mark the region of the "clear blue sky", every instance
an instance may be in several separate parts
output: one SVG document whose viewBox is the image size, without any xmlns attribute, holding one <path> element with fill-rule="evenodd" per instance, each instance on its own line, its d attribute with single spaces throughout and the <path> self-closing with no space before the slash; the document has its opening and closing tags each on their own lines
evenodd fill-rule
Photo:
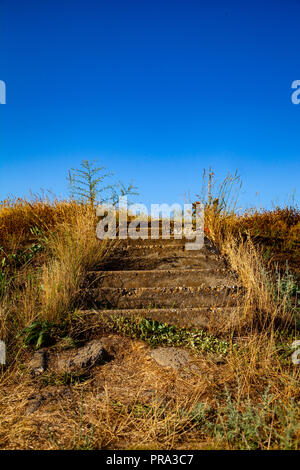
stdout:
<svg viewBox="0 0 300 470">
<path fill-rule="evenodd" d="M 30 190 L 50 189 L 59 196 L 67 196 L 66 174 L 69 167 L 78 166 L 82 159 L 97 159 L 125 183 L 133 179 L 140 192 L 139 202 L 184 202 L 184 194 L 189 191 L 192 196 L 200 190 L 202 169 L 211 165 L 220 179 L 229 171 L 239 170 L 245 187 L 240 202 L 245 206 L 286 202 L 294 191 L 299 205 L 300 149 L 300 106 L 291 103 L 292 82 L 300 78 L 300 0 L 195 1 L 189 0 L 0 0 L 0 78 L 7 84 L 7 104 L 0 106 L 0 200 L 11 194 L 22 196 Z"/>
</svg>

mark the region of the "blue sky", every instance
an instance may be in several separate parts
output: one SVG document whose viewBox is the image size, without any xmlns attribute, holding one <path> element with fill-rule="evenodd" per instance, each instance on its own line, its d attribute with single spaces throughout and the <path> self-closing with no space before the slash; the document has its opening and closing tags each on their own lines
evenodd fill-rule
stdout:
<svg viewBox="0 0 300 470">
<path fill-rule="evenodd" d="M 299 205 L 300 149 L 300 105 L 291 104 L 292 82 L 300 78 L 300 0 L 235 1 L 151 0 L 42 0 L 0 0 L 0 79 L 7 83 L 7 103 L 0 106 L 0 200 L 11 194 L 21 196 L 45 188 L 64 198 L 67 194 L 66 174 L 70 167 L 78 167 L 82 159 L 97 159 L 126 184 L 132 179 L 139 188 L 139 203 L 184 202 L 186 192 L 192 196 L 200 191 L 202 170 L 211 166 L 220 179 L 237 168 L 243 180 L 242 206 L 247 207 L 288 202 L 296 189 L 295 199 Z"/>
</svg>

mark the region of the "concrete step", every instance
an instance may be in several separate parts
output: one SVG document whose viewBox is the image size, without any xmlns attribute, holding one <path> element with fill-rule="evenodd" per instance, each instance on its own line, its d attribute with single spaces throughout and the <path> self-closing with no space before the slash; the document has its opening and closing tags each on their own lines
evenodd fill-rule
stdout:
<svg viewBox="0 0 300 470">
<path fill-rule="evenodd" d="M 103 317 L 107 319 L 113 319 L 120 316 L 128 318 L 145 318 L 180 327 L 206 329 L 210 322 L 224 318 L 225 319 L 234 315 L 235 307 L 219 307 L 213 308 L 201 307 L 199 308 L 186 308 L 136 309 L 115 309 L 97 310 L 93 309 L 89 310 L 82 310 L 77 312 L 78 317 L 81 318 L 84 323 L 85 327 L 92 326 L 94 333 L 97 327 L 102 328 L 103 326 Z"/>
<path fill-rule="evenodd" d="M 101 269 L 105 268 L 107 270 L 155 270 L 176 269 L 221 269 L 225 267 L 223 260 L 213 255 L 209 255 L 204 252 L 188 252 L 175 250 L 158 252 L 157 250 L 149 251 L 137 251 L 132 249 L 128 252 L 120 253 L 108 258 L 102 265 Z"/>
<path fill-rule="evenodd" d="M 119 308 L 121 309 L 160 308 L 179 308 L 224 306 L 226 305 L 233 306 L 240 295 L 240 290 L 235 287 L 234 288 L 219 286 L 214 288 L 204 287 L 158 287 L 120 288 L 110 287 L 90 288 L 82 289 L 82 294 L 81 301 L 86 305 L 90 307 Z"/>
<path fill-rule="evenodd" d="M 92 271 L 87 274 L 87 285 L 95 287 L 135 288 L 142 287 L 205 287 L 216 288 L 217 286 L 228 287 L 236 286 L 236 282 L 232 276 L 228 275 L 224 269 L 172 269 L 166 270 L 163 269 L 159 270 L 142 270 L 100 271 Z"/>
<path fill-rule="evenodd" d="M 160 247 L 162 246 L 177 247 L 175 248 L 185 247 L 187 243 L 193 242 L 193 239 L 188 239 L 184 237 L 178 239 L 173 237 L 172 235 L 168 238 L 159 238 L 153 239 L 150 235 L 146 238 L 142 239 L 144 238 L 133 239 L 129 237 L 123 240 L 121 239 L 116 239 L 116 244 L 120 247 L 125 247 L 128 249 L 133 247 L 138 248 L 145 248 L 150 247 L 152 248 L 156 246 Z M 217 253 L 218 251 L 209 240 L 205 238 L 204 240 L 204 244 L 202 249 L 205 248 L 212 252 Z"/>
<path fill-rule="evenodd" d="M 204 246 L 200 249 L 191 250 L 187 249 L 184 243 L 178 243 L 177 245 L 174 243 L 162 243 L 161 241 L 157 241 L 157 243 L 152 243 L 156 241 L 151 240 L 151 243 L 143 243 L 137 242 L 131 245 L 118 242 L 117 243 L 114 249 L 115 254 L 127 252 L 131 254 L 145 253 L 145 255 L 156 252 L 160 254 L 166 252 L 171 253 L 171 252 L 179 254 L 184 252 L 185 253 L 196 256 L 202 254 L 210 256 L 214 256 L 219 254 L 217 252 Z"/>
<path fill-rule="evenodd" d="M 154 226 L 152 230 L 150 226 L 147 228 L 141 227 L 133 228 L 133 230 L 129 230 L 129 226 L 127 229 L 127 232 L 119 232 L 118 226 L 116 233 L 117 237 L 123 237 L 130 238 L 128 237 L 145 238 L 154 238 L 158 237 L 165 238 L 191 238 L 196 236 L 196 226 L 191 227 L 186 227 L 186 231 L 182 225 L 181 232 L 176 226 L 176 232 L 172 225 L 169 231 L 168 225 L 164 226 L 164 230 L 160 224 L 159 228 L 155 227 Z"/>
<path fill-rule="evenodd" d="M 114 256 L 127 256 L 129 255 L 133 257 L 136 256 L 152 256 L 154 253 L 160 256 L 164 255 L 180 255 L 185 254 L 188 256 L 217 256 L 217 254 L 212 252 L 205 248 L 194 250 L 186 250 L 184 244 L 179 244 L 178 246 L 167 244 L 137 244 L 137 243 L 131 246 L 129 245 L 120 244 L 115 247 L 113 251 Z"/>
</svg>

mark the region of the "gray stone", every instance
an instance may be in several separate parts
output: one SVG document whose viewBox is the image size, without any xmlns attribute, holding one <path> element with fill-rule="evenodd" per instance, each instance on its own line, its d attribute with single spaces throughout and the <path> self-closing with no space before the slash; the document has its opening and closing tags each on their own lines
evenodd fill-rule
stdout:
<svg viewBox="0 0 300 470">
<path fill-rule="evenodd" d="M 190 356 L 188 352 L 182 349 L 172 347 L 168 348 L 161 347 L 156 349 L 155 349 L 150 352 L 151 357 L 160 365 L 164 367 L 170 367 L 176 369 L 178 369 L 183 366 L 187 364 L 190 360 Z"/>
<path fill-rule="evenodd" d="M 46 351 L 44 350 L 40 350 L 35 352 L 29 364 L 29 366 L 33 375 L 39 375 L 43 373 L 47 368 L 48 362 L 48 355 Z"/>
<path fill-rule="evenodd" d="M 43 399 L 41 398 L 36 398 L 38 399 L 34 399 L 30 400 L 26 408 L 26 414 L 29 415 L 33 413 L 39 409 L 41 407 Z"/>
<path fill-rule="evenodd" d="M 110 358 L 109 354 L 103 346 L 102 340 L 94 340 L 89 342 L 84 346 L 78 349 L 73 353 L 68 353 L 58 358 L 57 366 L 59 370 L 65 370 L 63 371 L 74 370 L 84 368 L 88 368 L 93 366 L 107 362 Z"/>
</svg>

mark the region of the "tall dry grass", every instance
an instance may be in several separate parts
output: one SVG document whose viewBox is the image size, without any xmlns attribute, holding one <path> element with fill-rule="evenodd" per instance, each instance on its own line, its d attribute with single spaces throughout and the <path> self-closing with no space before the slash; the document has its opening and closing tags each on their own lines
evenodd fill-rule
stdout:
<svg viewBox="0 0 300 470">
<path fill-rule="evenodd" d="M 76 301 L 80 303 L 78 296 L 81 284 L 87 271 L 97 266 L 109 256 L 113 247 L 113 240 L 101 241 L 96 238 L 96 225 L 97 221 L 94 208 L 89 205 L 72 203 L 68 204 L 57 205 L 58 215 L 49 218 L 46 204 L 35 203 L 34 207 L 47 214 L 41 225 L 43 229 L 42 234 L 45 246 L 41 257 L 16 269 L 8 271 L 13 280 L 7 288 L 0 305 L 0 333 L 2 339 L 15 344 L 18 333 L 35 321 L 43 321 L 59 323 L 68 319 L 75 306 Z M 16 206 L 16 225 L 19 220 L 20 210 L 27 218 L 28 228 L 32 220 L 30 204 L 23 203 Z M 10 207 L 9 216 L 11 230 L 13 226 L 13 208 Z M 51 205 L 49 213 L 53 215 L 55 210 Z M 47 231 L 50 219 L 52 229 Z M 18 231 L 24 237 L 24 232 Z M 4 220 L 6 215 L 2 214 Z"/>
<path fill-rule="evenodd" d="M 57 224 L 66 222 L 72 220 L 76 214 L 80 205 L 74 201 L 63 201 L 56 199 L 52 201 L 44 197 L 35 196 L 30 200 L 19 198 L 9 198 L 0 202 L 0 246 L 6 251 L 15 251 L 19 248 L 29 243 L 34 237 L 31 230 L 34 228 L 44 232 L 50 232 Z"/>
<path fill-rule="evenodd" d="M 221 183 L 217 182 L 214 172 L 210 169 L 207 175 L 204 171 L 201 194 L 197 198 L 204 204 L 205 214 L 205 230 L 207 235 L 219 249 L 228 262 L 228 266 L 236 273 L 245 290 L 245 294 L 241 303 L 236 311 L 235 318 L 229 318 L 225 329 L 232 329 L 239 325 L 241 331 L 247 328 L 251 331 L 257 327 L 261 331 L 267 329 L 271 335 L 274 328 L 279 325 L 283 329 L 292 325 L 295 320 L 294 315 L 295 309 L 291 308 L 292 303 L 297 304 L 297 298 L 291 299 L 291 288 L 287 289 L 283 296 L 279 285 L 284 283 L 285 270 L 289 263 L 295 274 L 295 287 L 297 282 L 297 271 L 300 261 L 300 213 L 297 207 L 276 208 L 268 211 L 249 210 L 245 211 L 237 210 L 238 196 L 241 186 L 239 175 L 229 173 Z M 290 275 L 289 284 L 293 276 Z"/>
<path fill-rule="evenodd" d="M 63 222 L 57 225 L 55 231 L 50 235 L 49 242 L 49 249 L 52 256 L 52 260 L 43 266 L 41 276 L 42 287 L 40 296 L 41 304 L 41 309 L 45 318 L 50 321 L 59 321 L 67 315 L 74 303 L 80 291 L 80 286 L 87 271 L 100 264 L 109 254 L 112 247 L 113 241 L 109 240 L 101 241 L 96 238 L 96 224 L 95 211 L 93 207 L 89 205 L 79 205 L 74 213 L 70 215 L 69 220 Z"/>
</svg>

